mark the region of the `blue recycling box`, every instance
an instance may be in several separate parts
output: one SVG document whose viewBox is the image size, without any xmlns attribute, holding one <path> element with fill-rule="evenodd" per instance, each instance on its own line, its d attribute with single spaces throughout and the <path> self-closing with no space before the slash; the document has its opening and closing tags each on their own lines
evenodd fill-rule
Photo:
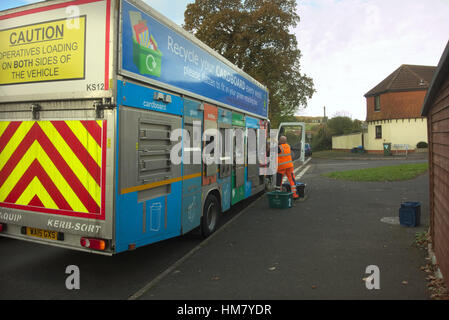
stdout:
<svg viewBox="0 0 449 320">
<path fill-rule="evenodd" d="M 296 188 L 298 196 L 302 198 L 306 197 L 305 196 L 305 189 L 306 185 L 303 183 L 297 182 L 296 184 Z"/>
<path fill-rule="evenodd" d="M 419 202 L 403 202 L 399 210 L 399 216 L 400 224 L 404 226 L 411 227 L 415 227 L 420 225 L 421 203 Z"/>
</svg>

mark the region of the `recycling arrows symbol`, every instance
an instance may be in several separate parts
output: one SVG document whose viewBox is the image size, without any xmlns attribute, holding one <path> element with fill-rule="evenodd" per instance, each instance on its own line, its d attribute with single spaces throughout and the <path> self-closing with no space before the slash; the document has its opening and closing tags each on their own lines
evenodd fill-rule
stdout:
<svg viewBox="0 0 449 320">
<path fill-rule="evenodd" d="M 151 72 L 152 72 L 157 68 L 157 64 L 154 57 L 152 55 L 148 55 L 146 59 L 146 63 L 147 69 Z M 151 62 L 149 61 L 150 59 L 151 61 Z"/>
</svg>

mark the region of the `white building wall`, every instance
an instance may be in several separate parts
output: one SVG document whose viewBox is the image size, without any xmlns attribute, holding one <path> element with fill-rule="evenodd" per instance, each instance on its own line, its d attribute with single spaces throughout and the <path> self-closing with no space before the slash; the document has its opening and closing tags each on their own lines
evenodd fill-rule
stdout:
<svg viewBox="0 0 449 320">
<path fill-rule="evenodd" d="M 423 118 L 419 118 L 415 119 L 399 119 L 368 122 L 368 131 L 365 137 L 365 149 L 368 151 L 383 151 L 383 143 L 392 143 L 392 150 L 395 151 L 394 145 L 408 145 L 409 150 L 415 150 L 417 143 L 423 141 L 427 143 L 428 142 L 427 127 L 427 119 Z M 382 139 L 376 139 L 376 126 L 380 126 L 382 126 Z"/>
<path fill-rule="evenodd" d="M 349 150 L 359 146 L 362 145 L 362 133 L 354 133 L 356 134 L 351 134 L 339 136 L 333 136 L 332 139 L 332 149 L 335 150 Z"/>
</svg>

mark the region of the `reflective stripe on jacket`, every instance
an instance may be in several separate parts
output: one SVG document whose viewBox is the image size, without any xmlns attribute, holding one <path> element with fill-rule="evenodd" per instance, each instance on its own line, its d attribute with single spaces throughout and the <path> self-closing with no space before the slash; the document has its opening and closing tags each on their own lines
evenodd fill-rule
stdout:
<svg viewBox="0 0 449 320">
<path fill-rule="evenodd" d="M 291 149 L 289 145 L 287 144 L 281 144 L 283 145 L 279 145 L 278 162 L 278 171 L 293 167 L 294 167 L 291 154 Z"/>
</svg>

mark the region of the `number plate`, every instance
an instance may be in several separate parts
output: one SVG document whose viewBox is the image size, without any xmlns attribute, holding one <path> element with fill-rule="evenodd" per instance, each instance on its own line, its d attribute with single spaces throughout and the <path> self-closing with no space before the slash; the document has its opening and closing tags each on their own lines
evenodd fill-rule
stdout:
<svg viewBox="0 0 449 320">
<path fill-rule="evenodd" d="M 54 240 L 58 240 L 58 232 L 53 231 L 49 231 L 40 229 L 27 227 L 26 232 L 27 235 L 43 239 Z"/>
</svg>

